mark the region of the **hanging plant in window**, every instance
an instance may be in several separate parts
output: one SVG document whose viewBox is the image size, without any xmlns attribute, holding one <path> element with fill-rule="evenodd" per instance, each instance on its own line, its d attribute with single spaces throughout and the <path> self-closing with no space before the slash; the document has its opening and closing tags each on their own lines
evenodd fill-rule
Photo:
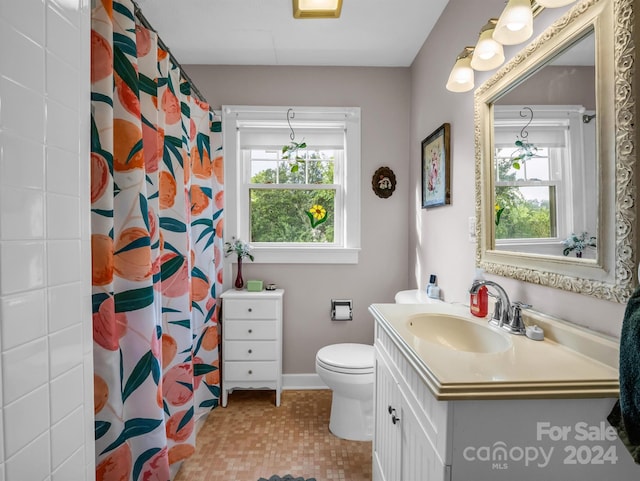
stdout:
<svg viewBox="0 0 640 481">
<path fill-rule="evenodd" d="M 304 162 L 304 159 L 299 154 L 299 150 L 307 147 L 303 137 L 302 142 L 295 142 L 295 133 L 291 125 L 291 119 L 295 118 L 295 113 L 291 107 L 287 111 L 287 119 L 288 125 L 291 131 L 290 136 L 290 143 L 282 147 L 282 159 L 287 160 L 291 166 L 289 170 L 293 173 L 297 172 L 299 169 L 298 163 Z"/>
<path fill-rule="evenodd" d="M 532 158 L 537 156 L 537 147 L 533 144 L 527 141 L 529 135 L 527 129 L 533 120 L 533 110 L 529 107 L 524 107 L 520 112 L 520 117 L 525 118 L 528 116 L 525 110 L 528 110 L 530 117 L 528 122 L 522 129 L 520 135 L 515 142 L 517 149 L 512 155 L 511 159 L 513 168 L 517 170 L 521 169 L 521 164 Z"/>
</svg>

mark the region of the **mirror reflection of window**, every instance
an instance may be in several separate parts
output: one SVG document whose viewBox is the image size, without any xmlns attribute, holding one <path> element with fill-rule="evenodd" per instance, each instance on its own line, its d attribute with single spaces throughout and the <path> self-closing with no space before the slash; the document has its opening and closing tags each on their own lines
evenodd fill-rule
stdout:
<svg viewBox="0 0 640 481">
<path fill-rule="evenodd" d="M 572 232 L 595 231 L 595 209 L 597 204 L 596 187 L 596 170 L 590 167 L 595 164 L 589 153 L 594 151 L 593 134 L 584 121 L 587 110 L 582 106 L 562 106 L 536 105 L 526 107 L 534 113 L 532 119 L 523 119 L 522 106 L 495 105 L 494 116 L 495 231 L 495 244 L 497 249 L 558 255 L 562 241 Z M 517 141 L 524 142 L 530 146 L 524 151 Z"/>
<path fill-rule="evenodd" d="M 588 29 L 579 38 L 514 88 L 509 90 L 494 103 L 494 171 L 496 220 L 494 241 L 495 249 L 555 256 L 562 256 L 562 240 L 574 232 L 588 232 L 594 236 L 597 231 L 598 196 L 595 132 L 595 36 L 592 29 Z M 516 169 L 508 160 L 519 155 L 514 141 L 521 138 L 523 132 L 529 136 L 524 139 L 535 147 L 535 156 L 520 162 Z M 532 109 L 533 116 L 528 124 L 529 117 L 523 117 L 523 109 Z M 595 257 L 595 248 L 588 256 Z"/>
<path fill-rule="evenodd" d="M 541 147 L 537 149 L 536 156 L 522 162 L 519 170 L 512 166 L 513 147 L 498 147 L 495 154 L 496 166 L 496 209 L 505 209 L 496 224 L 496 244 L 501 240 L 534 239 L 558 239 L 558 231 L 565 230 L 565 225 L 558 226 L 557 200 L 558 192 L 562 196 L 565 189 L 562 182 L 562 175 L 564 167 L 565 149 Z"/>
</svg>

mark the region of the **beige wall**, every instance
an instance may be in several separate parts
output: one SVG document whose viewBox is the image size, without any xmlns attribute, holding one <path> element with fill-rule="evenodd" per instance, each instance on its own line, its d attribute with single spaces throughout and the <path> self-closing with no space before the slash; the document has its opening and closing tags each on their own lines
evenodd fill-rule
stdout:
<svg viewBox="0 0 640 481">
<path fill-rule="evenodd" d="M 244 263 L 242 272 L 245 279 L 255 278 L 275 283 L 285 289 L 284 319 L 283 373 L 288 374 L 315 372 L 315 354 L 320 347 L 335 342 L 373 342 L 373 321 L 366 308 L 373 302 L 392 302 L 394 293 L 407 287 L 408 186 L 409 142 L 410 73 L 408 68 L 241 67 L 192 65 L 184 68 L 211 105 L 219 109 L 221 105 L 352 106 L 361 107 L 362 127 L 362 249 L 358 265 L 281 265 Z M 379 199 L 370 188 L 374 171 L 381 166 L 389 166 L 397 177 L 397 189 L 389 199 Z M 354 321 L 333 323 L 329 318 L 331 298 L 354 299 Z"/>
<path fill-rule="evenodd" d="M 431 272 L 437 274 L 442 291 L 447 301 L 468 303 L 467 291 L 473 277 L 475 245 L 468 240 L 468 218 L 474 215 L 474 153 L 473 92 L 457 94 L 446 91 L 445 84 L 456 55 L 467 45 L 474 45 L 480 28 L 490 16 L 498 16 L 504 7 L 504 0 L 485 0 L 481 2 L 465 0 L 451 0 L 412 65 L 411 120 L 410 206 L 411 220 L 409 256 L 410 276 L 410 284 L 414 286 L 423 285 Z M 496 276 L 487 276 L 503 285 L 513 300 L 521 300 L 534 305 L 538 310 L 618 337 L 625 306 L 589 297 Z M 445 121 L 451 123 L 452 179 L 452 205 L 428 210 L 420 209 L 420 181 L 419 173 L 420 141 Z M 534 21 L 536 36 L 566 9 L 546 9 Z M 476 87 L 482 84 L 493 72 L 476 74 Z M 504 49 L 507 59 L 511 58 L 522 45 Z"/>
<path fill-rule="evenodd" d="M 500 105 L 516 105 L 521 103 L 525 105 L 582 105 L 587 110 L 595 110 L 595 68 L 587 66 L 547 66 L 521 84 L 518 88 L 500 98 Z"/>
</svg>

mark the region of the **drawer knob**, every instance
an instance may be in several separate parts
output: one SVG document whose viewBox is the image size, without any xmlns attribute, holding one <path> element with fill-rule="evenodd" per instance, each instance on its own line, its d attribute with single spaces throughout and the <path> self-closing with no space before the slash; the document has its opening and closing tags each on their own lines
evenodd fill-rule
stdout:
<svg viewBox="0 0 640 481">
<path fill-rule="evenodd" d="M 252 308 L 248 308 L 248 312 L 252 312 Z"/>
<path fill-rule="evenodd" d="M 249 370 L 248 373 L 250 376 L 252 374 L 252 370 Z"/>
<path fill-rule="evenodd" d="M 252 354 L 252 349 L 249 349 L 248 352 L 250 354 Z"/>
<path fill-rule="evenodd" d="M 252 329 L 248 329 L 248 333 L 252 333 Z"/>
</svg>

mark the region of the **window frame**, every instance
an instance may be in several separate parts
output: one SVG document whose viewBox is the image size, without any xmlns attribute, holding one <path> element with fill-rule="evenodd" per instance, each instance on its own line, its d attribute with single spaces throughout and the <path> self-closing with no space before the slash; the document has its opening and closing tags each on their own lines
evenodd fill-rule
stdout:
<svg viewBox="0 0 640 481">
<path fill-rule="evenodd" d="M 549 160 L 552 164 L 555 162 L 560 164 L 562 171 L 562 180 L 547 181 L 540 185 L 548 183 L 556 185 L 556 199 L 557 203 L 556 216 L 557 238 L 530 239 L 519 238 L 515 239 L 495 239 L 495 245 L 510 248 L 509 246 L 527 246 L 558 245 L 566 236 L 563 232 L 569 232 L 575 229 L 574 223 L 577 210 L 572 197 L 574 193 L 573 184 L 574 178 L 582 175 L 579 162 L 570 160 L 582 153 L 583 134 L 582 117 L 587 111 L 581 106 L 568 105 L 548 106 L 531 106 L 537 114 L 531 126 L 549 127 L 561 129 L 566 129 L 565 136 L 565 143 L 566 155 L 556 154 L 551 154 Z M 498 112 L 494 111 L 494 129 L 502 129 L 518 133 L 523 125 L 521 120 L 510 120 L 519 117 L 520 106 L 502 106 L 502 110 Z M 494 138 L 493 152 L 504 145 L 497 144 Z M 494 185 L 507 185 L 494 178 Z M 518 186 L 533 185 L 528 182 L 521 182 Z M 495 176 L 495 165 L 493 169 Z"/>
<path fill-rule="evenodd" d="M 517 188 L 528 187 L 551 187 L 555 188 L 553 199 L 549 198 L 550 204 L 551 230 L 555 232 L 555 236 L 536 238 L 526 238 L 522 237 L 514 238 L 496 238 L 495 242 L 497 246 L 510 245 L 529 245 L 556 244 L 564 238 L 562 233 L 568 229 L 568 221 L 571 217 L 570 211 L 571 207 L 567 201 L 570 197 L 572 182 L 569 173 L 570 168 L 567 156 L 553 148 L 549 148 L 549 154 L 546 158 L 551 171 L 555 163 L 561 171 L 561 179 L 541 180 L 518 179 L 514 181 L 500 181 L 497 177 L 494 181 L 495 188 L 502 187 L 513 187 Z M 527 168 L 525 163 L 522 168 Z M 495 167 L 493 171 L 497 173 Z"/>
<path fill-rule="evenodd" d="M 344 213 L 342 208 L 344 204 L 344 195 L 345 173 L 343 168 L 346 155 L 344 150 L 340 150 L 338 158 L 334 159 L 334 183 L 330 184 L 302 183 L 282 183 L 264 184 L 251 182 L 252 158 L 248 150 L 242 150 L 239 155 L 242 166 L 242 181 L 238 183 L 240 191 L 238 197 L 240 204 L 240 209 L 249 214 L 251 199 L 251 190 L 301 190 L 305 191 L 322 190 L 334 190 L 334 242 L 325 244 L 317 243 L 304 243 L 300 242 L 292 243 L 280 242 L 276 243 L 256 242 L 251 239 L 251 217 L 246 226 L 246 232 L 241 227 L 241 232 L 244 234 L 254 248 L 265 249 L 276 247 L 341 247 L 345 237 L 344 226 Z M 307 158 L 305 162 L 305 176 L 308 181 L 308 173 L 306 169 L 309 163 L 314 161 Z M 317 150 L 323 150 L 322 148 L 316 149 L 304 149 L 305 153 Z M 340 209 L 335 207 L 339 205 Z"/>
<path fill-rule="evenodd" d="M 336 193 L 336 224 L 340 221 L 341 239 L 334 239 L 334 244 L 296 243 L 261 243 L 251 244 L 255 263 L 313 264 L 317 263 L 330 264 L 358 264 L 360 245 L 360 211 L 361 197 L 360 193 L 361 173 L 361 119 L 359 107 L 292 107 L 297 120 L 337 123 L 344 123 L 345 137 L 341 182 Z M 243 160 L 240 144 L 240 124 L 244 121 L 270 121 L 279 122 L 287 118 L 287 112 L 290 107 L 277 107 L 224 105 L 222 109 L 223 143 L 225 158 L 225 201 L 226 209 L 224 240 L 228 241 L 233 237 L 245 240 L 249 239 L 250 220 L 249 209 L 249 189 L 252 184 L 244 181 L 250 177 L 250 163 Z M 314 184 L 282 184 L 284 188 L 294 185 L 304 185 L 306 189 Z M 288 136 L 282 140 L 282 145 L 286 145 L 290 140 Z M 338 206 L 338 197 L 343 204 Z M 342 215 L 338 216 L 338 209 Z"/>
</svg>

